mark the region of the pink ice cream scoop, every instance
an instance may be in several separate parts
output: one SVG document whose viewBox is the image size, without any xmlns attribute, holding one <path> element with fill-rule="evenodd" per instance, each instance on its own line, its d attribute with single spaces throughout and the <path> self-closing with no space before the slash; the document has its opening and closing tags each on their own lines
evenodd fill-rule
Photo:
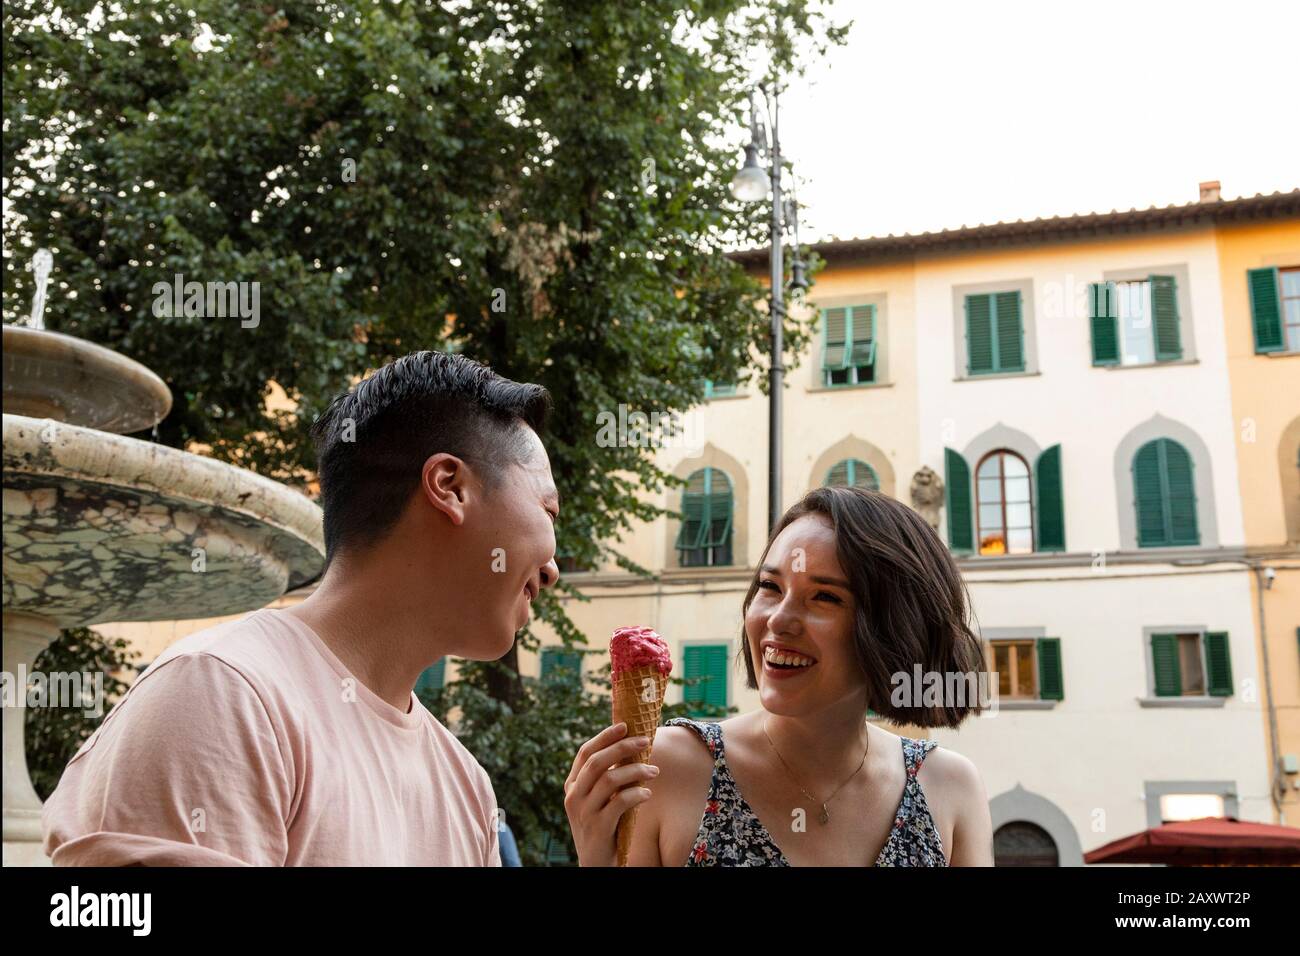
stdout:
<svg viewBox="0 0 1300 956">
<path fill-rule="evenodd" d="M 610 644 L 611 666 L 612 676 L 616 678 L 619 674 L 641 667 L 654 666 L 663 674 L 671 673 L 672 666 L 671 653 L 668 645 L 652 628 L 641 626 L 626 626 L 615 629 Z"/>
</svg>

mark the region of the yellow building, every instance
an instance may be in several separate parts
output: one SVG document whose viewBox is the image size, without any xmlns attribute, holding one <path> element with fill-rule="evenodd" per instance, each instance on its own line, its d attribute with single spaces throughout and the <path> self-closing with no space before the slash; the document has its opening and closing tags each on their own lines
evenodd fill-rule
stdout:
<svg viewBox="0 0 1300 956">
<path fill-rule="evenodd" d="M 1273 791 L 1279 822 L 1300 826 L 1300 632 L 1300 231 L 1290 222 L 1220 223 L 1217 235 L 1232 408 L 1237 431 L 1237 451 L 1247 559 L 1257 568 L 1252 580 Z"/>
</svg>

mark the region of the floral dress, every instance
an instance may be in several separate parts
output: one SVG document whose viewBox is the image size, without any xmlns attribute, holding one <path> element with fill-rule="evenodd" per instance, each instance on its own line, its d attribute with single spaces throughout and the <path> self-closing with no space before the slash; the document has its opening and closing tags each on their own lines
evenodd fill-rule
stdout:
<svg viewBox="0 0 1300 956">
<path fill-rule="evenodd" d="M 675 717 L 664 726 L 686 726 L 700 736 L 715 760 L 708 797 L 695 843 L 685 866 L 787 866 L 791 865 L 741 794 L 726 764 L 722 730 L 719 724 Z M 938 745 L 935 741 L 902 737 L 902 746 L 906 775 L 906 783 L 891 833 L 875 862 L 874 866 L 948 866 L 941 839 L 916 776 L 927 754 Z"/>
</svg>

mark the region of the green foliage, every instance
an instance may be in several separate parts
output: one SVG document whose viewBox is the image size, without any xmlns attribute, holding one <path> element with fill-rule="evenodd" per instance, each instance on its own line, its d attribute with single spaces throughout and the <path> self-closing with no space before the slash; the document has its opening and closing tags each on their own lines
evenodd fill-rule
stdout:
<svg viewBox="0 0 1300 956">
<path fill-rule="evenodd" d="M 27 709 L 25 743 L 28 766 L 35 790 L 43 802 L 54 791 L 67 763 L 106 717 L 112 706 L 128 689 L 129 683 L 114 675 L 131 673 L 140 652 L 130 650 L 126 641 L 120 638 L 109 639 L 89 628 L 62 629 L 59 636 L 37 658 L 32 670 L 49 675 L 58 673 L 103 674 L 103 714 L 87 714 L 89 707 L 32 706 Z"/>
<path fill-rule="evenodd" d="M 545 865 L 565 856 L 577 862 L 563 803 L 564 784 L 580 746 L 611 724 L 609 663 L 585 679 L 596 689 L 580 688 L 561 670 L 546 680 L 522 677 L 523 693 L 513 707 L 492 695 L 487 675 L 494 670 L 508 670 L 501 662 L 461 662 L 458 679 L 440 690 L 421 694 L 421 699 L 436 717 L 454 730 L 459 740 L 472 752 L 491 778 L 498 803 L 515 836 L 524 866 Z M 663 707 L 662 721 L 691 714 L 686 704 L 668 704 Z M 696 711 L 708 719 L 719 719 L 736 709 Z M 686 681 L 672 678 L 671 683 L 684 687 Z"/>
</svg>

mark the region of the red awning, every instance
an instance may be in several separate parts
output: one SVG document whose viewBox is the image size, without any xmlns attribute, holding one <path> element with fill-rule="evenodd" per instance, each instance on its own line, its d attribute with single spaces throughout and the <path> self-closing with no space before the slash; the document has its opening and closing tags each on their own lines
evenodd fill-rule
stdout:
<svg viewBox="0 0 1300 956">
<path fill-rule="evenodd" d="M 1085 863 L 1159 863 L 1175 865 L 1300 865 L 1300 828 L 1261 823 L 1239 821 L 1234 818 L 1209 817 L 1165 824 L 1119 839 L 1084 854 Z"/>
</svg>

